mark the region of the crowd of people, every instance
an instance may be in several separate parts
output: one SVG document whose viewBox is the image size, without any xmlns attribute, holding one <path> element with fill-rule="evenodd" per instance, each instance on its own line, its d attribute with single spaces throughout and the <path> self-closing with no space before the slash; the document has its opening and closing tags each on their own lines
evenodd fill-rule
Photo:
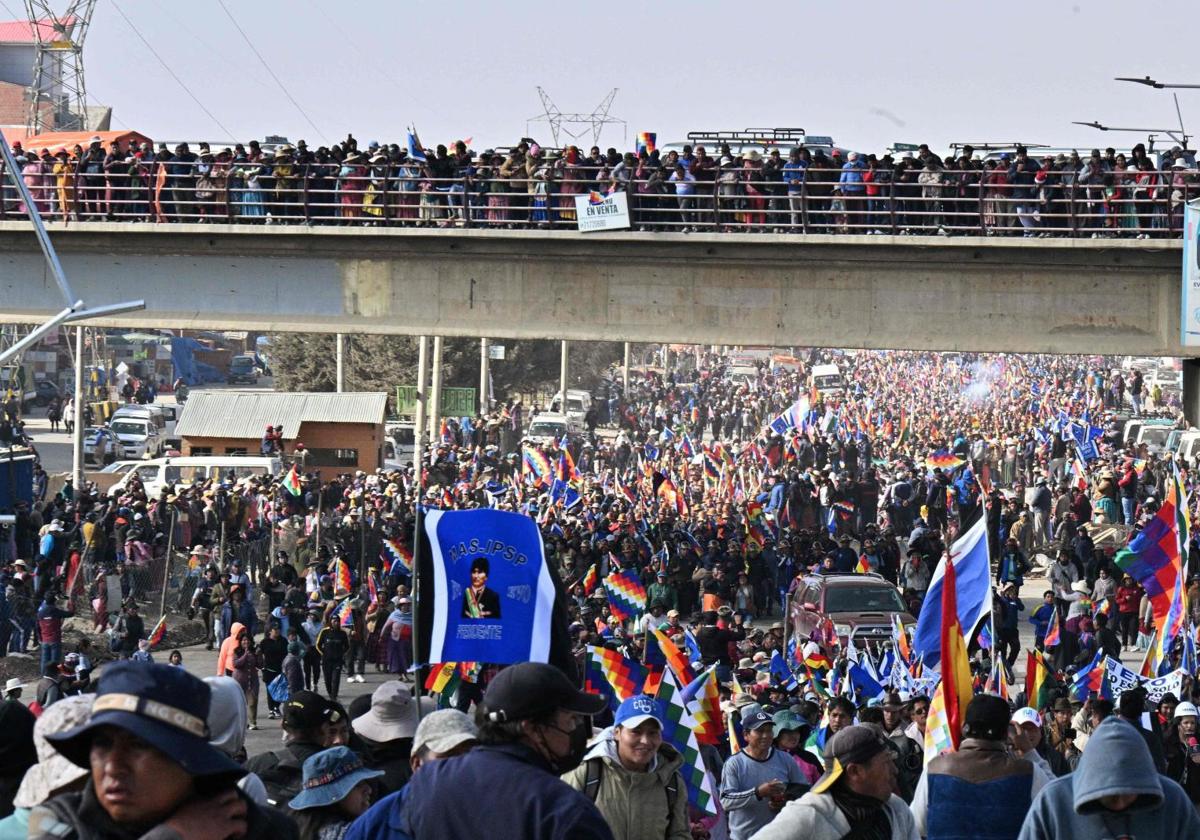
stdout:
<svg viewBox="0 0 1200 840">
<path fill-rule="evenodd" d="M 305 141 L 278 144 L 240 143 L 224 148 L 113 140 L 107 149 L 98 135 L 86 146 L 38 148 L 36 138 L 14 146 L 15 159 L 36 211 L 51 220 L 81 221 L 293 223 L 421 226 L 532 227 L 575 226 L 577 196 L 622 193 L 629 199 L 633 226 L 641 230 L 1059 236 L 1158 238 L 1179 236 L 1184 204 L 1196 195 L 1200 179 L 1194 158 L 1178 146 L 1156 156 L 1140 143 L 1127 152 L 1113 149 L 1047 154 L 1020 146 L 979 155 L 968 145 L 941 156 L 925 145 L 904 153 L 868 154 L 819 145 L 757 144 L 759 148 L 698 143 L 664 151 L 644 146 L 635 151 L 545 147 L 528 137 L 507 148 L 472 150 L 462 141 L 425 150 L 418 142 L 361 144 L 351 135 L 339 143 L 310 150 Z M 0 217 L 28 209 L 15 188 L 3 189 Z"/>
<path fill-rule="evenodd" d="M 584 432 L 553 443 L 521 439 L 526 407 L 512 400 L 488 416 L 448 419 L 420 469 L 300 478 L 299 494 L 283 488 L 283 475 L 215 478 L 150 495 L 133 479 L 115 498 L 94 488 L 69 486 L 17 515 L 0 539 L 0 650 L 40 648 L 39 727 L 54 708 L 93 701 L 91 723 L 47 723 L 41 741 L 33 723 L 12 786 L 51 759 L 69 775 L 72 767 L 91 766 L 24 807 L 30 836 L 119 836 L 163 824 L 186 838 L 298 831 L 302 838 L 472 836 L 507 825 L 513 837 L 951 837 L 968 809 L 987 801 L 1003 831 L 994 836 L 1103 836 L 1098 825 L 1124 826 L 1127 834 L 1195 836 L 1200 774 L 1194 773 L 1197 697 L 1190 675 L 1176 691 L 1147 698 L 1143 689 L 1126 691 L 1117 703 L 1068 691 L 1073 675 L 1099 652 L 1148 646 L 1144 591 L 1112 561 L 1116 544 L 1097 545 L 1093 533 L 1115 523 L 1127 534 L 1149 521 L 1176 469 L 1190 491 L 1194 465 L 1160 457 L 1121 440 L 1121 419 L 1132 401 L 1169 414 L 1168 400 L 1110 359 L 893 352 L 754 357 L 752 377 L 728 377 L 731 353 L 681 352 L 663 372 L 648 369 L 622 388 L 606 371 Z M 551 664 L 462 668 L 454 688 L 434 698 L 413 646 L 412 557 L 415 507 L 512 509 L 538 521 L 559 594 L 563 637 Z M 996 586 L 994 644 L 970 641 L 975 683 L 957 753 L 926 760 L 925 731 L 931 696 L 924 682 L 889 685 L 882 671 L 889 644 L 859 650 L 826 622 L 808 638 L 796 639 L 783 609 L 788 594 L 814 575 L 874 574 L 896 586 L 913 616 L 919 616 L 934 568 L 962 526 L 986 516 Z M 698 671 L 711 667 L 720 683 L 724 736 L 700 749 L 723 815 L 715 819 L 690 801 L 678 750 L 662 739 L 669 720 L 657 698 L 633 694 L 614 708 L 583 689 L 589 658 L 598 648 L 646 661 L 651 629 L 673 639 Z M 172 663 L 156 663 L 155 632 L 140 612 L 165 576 L 168 544 L 187 554 L 187 574 L 172 603 L 202 625 L 207 646 L 220 652 L 207 689 Z M 1019 688 L 1021 592 L 1045 565 L 1045 609 L 1031 610 L 1052 688 L 1034 698 Z M 639 576 L 647 596 L 643 615 L 621 618 L 598 583 L 616 572 Z M 280 722 L 283 748 L 254 756 L 240 755 L 245 731 L 259 727 L 259 705 Z M 62 640 L 73 612 L 95 624 L 109 650 Z M 388 678 L 370 697 L 341 705 L 341 687 L 363 680 L 369 666 Z M 878 693 L 845 689 L 852 660 L 870 663 L 881 682 Z M 838 364 L 844 383 L 825 390 L 815 387 L 815 365 Z M 771 661 L 782 657 L 802 678 L 788 681 Z M 109 575 L 119 576 L 122 603 L 110 605 Z M 1170 664 L 1188 664 L 1182 642 L 1169 651 Z M 164 780 L 151 798 L 137 775 Z M 1112 611 L 1093 620 L 1093 606 L 1112 598 Z M 811 659 L 826 678 L 797 667 Z M 271 439 L 288 457 L 295 442 Z M 1053 615 L 1058 644 L 1045 644 Z"/>
</svg>

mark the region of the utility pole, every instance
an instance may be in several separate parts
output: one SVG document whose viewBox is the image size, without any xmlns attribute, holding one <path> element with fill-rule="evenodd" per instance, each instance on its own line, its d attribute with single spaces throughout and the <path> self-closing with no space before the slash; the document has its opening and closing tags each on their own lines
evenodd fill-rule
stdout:
<svg viewBox="0 0 1200 840">
<path fill-rule="evenodd" d="M 418 340 L 418 362 L 416 403 L 414 421 L 414 477 L 415 491 L 414 512 L 412 589 L 413 615 L 412 643 L 415 661 L 420 655 L 420 640 L 422 635 L 420 606 L 421 600 L 421 533 L 423 526 L 422 508 L 424 489 L 426 398 L 426 389 L 428 366 L 428 336 L 420 336 Z M 421 718 L 421 706 L 417 703 L 417 718 Z M 415 684 L 423 684 L 419 671 Z"/>
<path fill-rule="evenodd" d="M 73 476 L 76 494 L 81 493 L 84 485 L 83 464 L 84 414 L 83 408 L 84 400 L 83 374 L 84 328 L 81 324 L 75 327 L 75 351 L 74 366 L 75 370 L 74 393 L 74 408 L 73 459 Z"/>
</svg>

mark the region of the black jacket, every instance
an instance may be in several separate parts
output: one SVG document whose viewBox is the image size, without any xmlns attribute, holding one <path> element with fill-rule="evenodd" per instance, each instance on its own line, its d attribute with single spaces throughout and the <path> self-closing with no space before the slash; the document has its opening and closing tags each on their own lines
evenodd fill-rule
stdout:
<svg viewBox="0 0 1200 840">
<path fill-rule="evenodd" d="M 127 828 L 114 822 L 96 799 L 93 785 L 90 780 L 82 792 L 62 794 L 34 808 L 30 815 L 28 837 L 34 840 L 138 840 L 142 838 L 160 838 L 164 840 L 178 836 L 175 832 L 160 825 L 147 830 L 144 826 Z M 247 807 L 247 830 L 242 840 L 298 840 L 299 835 L 295 823 L 287 816 L 271 809 L 261 808 L 239 791 L 240 795 Z"/>
<path fill-rule="evenodd" d="M 283 749 L 254 756 L 245 764 L 247 771 L 258 775 L 266 788 L 269 802 L 277 808 L 287 810 L 287 803 L 299 793 L 302 785 L 304 760 L 323 749 L 320 745 L 302 742 L 292 742 L 285 745 Z"/>
</svg>

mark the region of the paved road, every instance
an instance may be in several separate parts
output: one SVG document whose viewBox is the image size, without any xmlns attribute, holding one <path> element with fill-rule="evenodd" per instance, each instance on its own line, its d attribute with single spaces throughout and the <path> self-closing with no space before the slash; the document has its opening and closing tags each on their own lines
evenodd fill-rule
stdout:
<svg viewBox="0 0 1200 840">
<path fill-rule="evenodd" d="M 282 735 L 280 721 L 268 719 L 267 701 L 265 687 L 260 687 L 258 723 L 260 729 L 247 732 L 246 747 L 249 756 L 279 748 Z M 217 650 L 208 651 L 202 644 L 181 649 L 185 668 L 196 676 L 203 677 L 216 675 Z M 364 683 L 349 683 L 343 678 L 338 699 L 346 707 L 357 696 L 371 693 L 391 675 L 374 672 L 374 666 L 368 663 Z M 165 650 L 155 651 L 155 660 L 165 662 L 169 651 Z M 323 686 L 320 694 L 324 695 Z"/>
</svg>

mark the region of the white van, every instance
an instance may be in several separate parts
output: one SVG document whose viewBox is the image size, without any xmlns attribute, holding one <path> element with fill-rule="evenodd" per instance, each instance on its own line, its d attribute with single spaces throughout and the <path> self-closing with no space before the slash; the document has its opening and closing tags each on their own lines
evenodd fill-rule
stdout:
<svg viewBox="0 0 1200 840">
<path fill-rule="evenodd" d="M 1179 458 L 1186 460 L 1187 463 L 1194 465 L 1200 457 L 1200 430 L 1188 430 L 1181 435 L 1177 446 L 1176 453 Z"/>
<path fill-rule="evenodd" d="M 164 446 L 165 436 L 152 417 L 144 415 L 122 414 L 118 413 L 113 416 L 108 426 L 120 441 L 124 456 L 128 458 L 142 458 L 148 454 L 152 457 L 160 454 Z"/>
<path fill-rule="evenodd" d="M 565 411 L 562 406 L 561 392 L 555 395 L 550 406 L 553 412 L 565 414 L 572 430 L 582 430 L 585 425 L 585 418 L 592 405 L 592 397 L 589 391 L 576 389 L 568 389 L 566 393 L 566 406 Z"/>
<path fill-rule="evenodd" d="M 541 444 L 556 443 L 568 434 L 570 426 L 567 415 L 559 413 L 550 413 L 544 412 L 533 416 L 526 435 L 536 443 Z"/>
<path fill-rule="evenodd" d="M 842 373 L 836 364 L 815 365 L 812 369 L 812 382 L 819 394 L 823 395 L 840 395 L 845 392 L 846 386 Z"/>
<path fill-rule="evenodd" d="M 141 480 L 148 496 L 153 497 L 158 495 L 164 487 L 173 491 L 176 485 L 187 484 L 212 478 L 225 478 L 232 474 L 235 479 L 250 475 L 279 475 L 282 471 L 282 461 L 278 457 L 264 456 L 235 456 L 184 456 L 153 459 L 141 462 L 127 470 L 111 489 L 119 491 L 124 489 L 130 477 L 136 474 Z"/>
</svg>

